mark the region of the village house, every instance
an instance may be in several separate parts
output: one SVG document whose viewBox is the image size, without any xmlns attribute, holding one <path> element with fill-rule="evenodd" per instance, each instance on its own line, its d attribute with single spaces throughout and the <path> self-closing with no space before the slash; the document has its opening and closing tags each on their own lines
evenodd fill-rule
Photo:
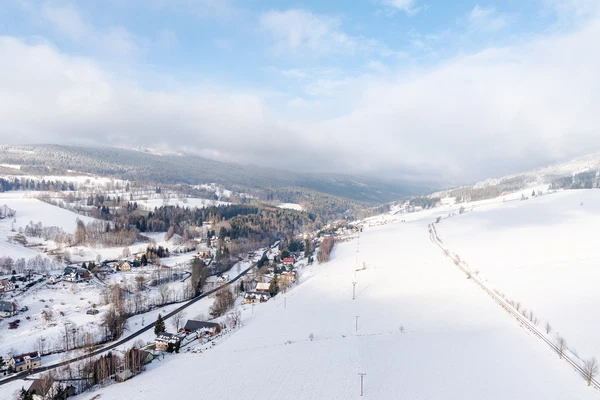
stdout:
<svg viewBox="0 0 600 400">
<path fill-rule="evenodd" d="M 192 320 L 188 320 L 183 328 L 186 334 L 194 333 L 195 332 L 212 335 L 218 334 L 221 330 L 221 324 L 208 322 Z"/>
<path fill-rule="evenodd" d="M 258 282 L 256 286 L 255 291 L 261 293 L 269 293 L 269 291 L 270 283 L 266 282 Z"/>
<path fill-rule="evenodd" d="M 282 272 L 279 276 L 279 282 L 281 283 L 285 283 L 290 284 L 296 282 L 297 278 L 297 276 L 296 271 L 291 271 L 289 272 Z"/>
<path fill-rule="evenodd" d="M 155 350 L 166 351 L 170 343 L 174 346 L 181 341 L 181 337 L 177 335 L 165 332 L 163 332 L 156 337 L 155 342 Z"/>
<path fill-rule="evenodd" d="M 149 351 L 142 351 L 143 357 L 143 364 L 146 365 L 150 363 L 154 360 L 154 355 Z"/>
<path fill-rule="evenodd" d="M 291 257 L 287 257 L 282 260 L 284 266 L 289 267 L 287 266 L 292 266 L 292 268 L 295 262 L 295 259 Z"/>
<path fill-rule="evenodd" d="M 198 249 L 198 257 L 203 258 L 203 259 L 210 258 L 210 250 L 208 249 Z"/>
<path fill-rule="evenodd" d="M 86 280 L 91 280 L 91 275 L 89 271 L 85 269 L 73 266 L 69 266 L 64 268 L 63 280 L 69 282 L 80 282 Z"/>
<path fill-rule="evenodd" d="M 53 386 L 47 387 L 41 379 L 35 379 L 30 386 L 27 391 L 27 393 L 31 394 L 33 400 L 43 400 L 48 398 L 57 399 L 63 400 L 76 395 L 77 391 L 73 385 L 69 385 L 65 387 L 63 387 L 60 396 L 58 393 L 58 387 L 60 384 L 60 382 L 54 382 Z"/>
<path fill-rule="evenodd" d="M 244 296 L 244 304 L 253 304 L 266 302 L 269 300 L 270 296 L 268 293 L 254 292 L 246 292 Z"/>
<path fill-rule="evenodd" d="M 38 352 L 29 353 L 13 356 L 9 361 L 9 365 L 15 372 L 19 372 L 36 368 L 41 366 L 41 358 Z"/>
<path fill-rule="evenodd" d="M 4 293 L 13 291 L 16 289 L 15 284 L 8 279 L 4 279 L 0 280 L 0 293 Z"/>
<path fill-rule="evenodd" d="M 131 263 L 127 260 L 124 261 L 118 265 L 117 269 L 120 271 L 130 271 L 132 267 L 132 263 Z"/>
<path fill-rule="evenodd" d="M 0 301 L 0 317 L 4 318 L 8 318 L 13 316 L 16 315 L 17 311 L 17 306 L 14 302 L 6 301 Z"/>
</svg>

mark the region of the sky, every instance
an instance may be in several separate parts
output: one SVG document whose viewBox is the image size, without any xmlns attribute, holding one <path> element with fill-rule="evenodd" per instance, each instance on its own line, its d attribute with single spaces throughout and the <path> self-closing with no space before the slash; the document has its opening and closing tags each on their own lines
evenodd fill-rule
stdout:
<svg viewBox="0 0 600 400">
<path fill-rule="evenodd" d="M 227 0 L 93 0 L 66 1 L 3 0 L 0 9 L 0 142 L 7 144 L 47 143 L 140 146 L 193 153 L 219 160 L 256 164 L 297 171 L 349 173 L 396 179 L 420 179 L 459 183 L 501 176 L 600 151 L 600 0 L 506 0 L 502 1 L 390 0 L 323 1 Z"/>
</svg>

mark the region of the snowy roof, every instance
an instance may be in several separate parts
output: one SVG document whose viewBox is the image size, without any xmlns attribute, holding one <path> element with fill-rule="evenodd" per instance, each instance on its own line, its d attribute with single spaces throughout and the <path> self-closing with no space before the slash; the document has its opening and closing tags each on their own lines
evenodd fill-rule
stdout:
<svg viewBox="0 0 600 400">
<path fill-rule="evenodd" d="M 257 283 L 256 288 L 257 291 L 262 291 L 260 290 L 266 291 L 270 290 L 269 289 L 270 284 L 269 283 L 259 282 L 261 283 Z"/>
<path fill-rule="evenodd" d="M 0 301 L 0 311 L 8 311 L 12 312 L 13 311 L 15 306 L 13 302 L 7 301 Z"/>
<path fill-rule="evenodd" d="M 216 329 L 220 328 L 220 325 L 218 323 L 214 323 L 201 321 L 192 320 L 188 320 L 185 325 L 184 330 L 189 331 L 196 331 L 205 328 L 211 329 L 215 328 Z"/>
</svg>

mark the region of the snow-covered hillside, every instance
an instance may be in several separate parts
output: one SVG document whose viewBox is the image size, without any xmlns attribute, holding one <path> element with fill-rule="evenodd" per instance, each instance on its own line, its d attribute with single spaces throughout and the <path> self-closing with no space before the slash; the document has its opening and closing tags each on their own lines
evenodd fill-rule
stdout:
<svg viewBox="0 0 600 400">
<path fill-rule="evenodd" d="M 542 329 L 548 321 L 554 334 L 559 334 L 567 340 L 570 349 L 581 358 L 600 357 L 600 344 L 596 338 L 600 323 L 595 317 L 599 302 L 597 284 L 600 280 L 600 275 L 597 232 L 600 221 L 600 190 L 579 190 L 561 192 L 524 201 L 502 203 L 478 208 L 471 212 L 442 221 L 436 228 L 445 245 L 467 262 L 473 271 L 479 270 L 482 277 L 488 280 L 488 285 L 505 294 L 507 298 L 520 303 L 522 308 L 534 311 Z"/>
<path fill-rule="evenodd" d="M 382 226 L 367 227 L 359 239 L 335 245 L 332 262 L 303 269 L 300 285 L 251 311 L 249 306 L 243 311 L 244 327 L 205 353 L 172 355 L 152 364 L 148 371 L 131 380 L 81 395 L 83 399 L 150 399 L 203 397 L 217 399 L 350 399 L 359 397 L 360 385 L 359 373 L 365 373 L 365 399 L 593 399 L 599 395 L 543 343 L 525 331 L 481 290 L 473 284 L 430 241 L 427 228 L 433 214 L 425 212 L 400 217 L 385 216 L 370 220 Z M 353 281 L 357 281 L 356 300 L 352 300 Z M 356 267 L 364 262 L 367 269 L 356 272 Z"/>
<path fill-rule="evenodd" d="M 60 228 L 67 232 L 73 232 L 76 227 L 76 223 L 77 217 L 87 223 L 93 219 L 47 204 L 33 197 L 31 192 L 14 191 L 16 192 L 10 192 L 0 193 L 0 205 L 6 205 L 17 212 L 14 218 L 7 218 L 0 221 L 0 251 L 2 256 L 9 256 L 15 259 L 20 258 L 28 259 L 36 256 L 40 253 L 33 249 L 24 247 L 18 244 L 6 242 L 9 237 L 15 235 L 19 228 L 23 228 L 31 222 L 35 223 L 40 222 L 45 226 L 55 226 Z"/>
</svg>

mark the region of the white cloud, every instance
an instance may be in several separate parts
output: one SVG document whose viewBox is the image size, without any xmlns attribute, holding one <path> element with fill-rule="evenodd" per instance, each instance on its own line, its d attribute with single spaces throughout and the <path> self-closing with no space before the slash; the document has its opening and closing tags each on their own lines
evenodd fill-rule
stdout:
<svg viewBox="0 0 600 400">
<path fill-rule="evenodd" d="M 123 27 L 119 26 L 112 26 L 103 31 L 95 29 L 90 23 L 86 22 L 80 11 L 75 6 L 67 4 L 58 4 L 45 2 L 42 7 L 41 12 L 41 17 L 56 31 L 61 34 L 72 42 L 90 49 L 118 56 L 125 56 L 139 54 L 142 50 L 140 44 L 144 40 L 136 36 Z M 28 9 L 32 12 L 37 12 L 37 9 Z"/>
<path fill-rule="evenodd" d="M 476 5 L 467 15 L 466 19 L 470 30 L 473 31 L 482 31 L 491 32 L 500 30 L 506 27 L 509 23 L 509 19 L 507 15 L 499 12 L 493 7 L 481 7 L 480 5 Z"/>
<path fill-rule="evenodd" d="M 51 23 L 56 30 L 65 35 L 71 40 L 78 43 L 85 41 L 88 37 L 93 35 L 91 28 L 84 22 L 80 13 L 75 7 L 68 5 L 57 6 L 45 3 L 42 8 L 42 14 L 45 19 Z"/>
<path fill-rule="evenodd" d="M 73 143 L 85 141 L 116 144 L 164 143 L 174 148 L 194 149 L 226 160 L 251 161 L 278 167 L 344 172 L 376 172 L 390 176 L 411 174 L 440 175 L 448 179 L 465 181 L 537 166 L 554 160 L 600 150 L 600 75 L 600 54 L 593 51 L 600 33 L 600 20 L 596 19 L 568 33 L 557 32 L 551 36 L 517 40 L 513 45 L 457 57 L 436 66 L 395 71 L 380 77 L 369 75 L 350 79 L 333 75 L 313 78 L 311 70 L 285 70 L 288 76 L 306 86 L 307 96 L 294 94 L 270 106 L 269 100 L 249 91 L 239 91 L 222 87 L 208 88 L 189 82 L 181 82 L 178 89 L 150 90 L 120 78 L 118 72 L 106 71 L 91 59 L 68 56 L 48 43 L 30 43 L 11 37 L 0 37 L 0 140 L 4 142 L 52 142 Z M 293 156 L 277 151 L 286 147 L 294 147 Z"/>
<path fill-rule="evenodd" d="M 347 35 L 341 28 L 341 22 L 338 18 L 319 15 L 300 9 L 292 9 L 284 11 L 270 11 L 260 16 L 260 24 L 263 30 L 271 35 L 275 41 L 275 50 L 280 53 L 292 53 L 317 56 L 339 53 L 346 54 L 353 54 L 365 52 L 375 52 L 387 56 L 395 53 L 376 40 Z"/>
<path fill-rule="evenodd" d="M 392 9 L 401 11 L 405 13 L 410 16 L 415 15 L 421 8 L 416 6 L 417 0 L 382 0 L 382 4 L 392 8 Z"/>
</svg>

